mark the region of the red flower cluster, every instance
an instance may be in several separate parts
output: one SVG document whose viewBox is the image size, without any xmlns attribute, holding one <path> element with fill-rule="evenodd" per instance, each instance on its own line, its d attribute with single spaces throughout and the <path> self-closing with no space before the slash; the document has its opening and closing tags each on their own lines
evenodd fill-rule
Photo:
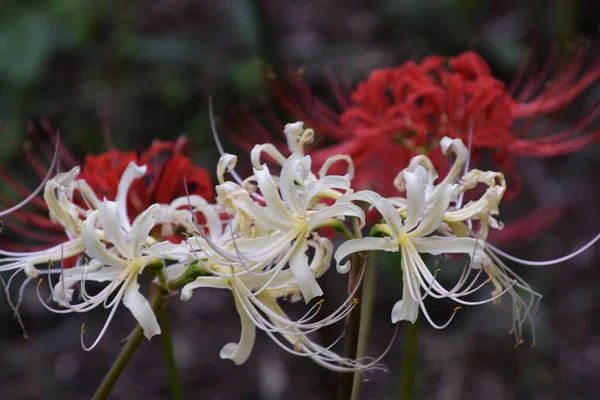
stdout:
<svg viewBox="0 0 600 400">
<path fill-rule="evenodd" d="M 544 117 L 552 117 L 567 106 L 600 76 L 600 61 L 582 73 L 585 48 L 578 48 L 566 63 L 553 68 L 554 56 L 538 74 L 521 70 L 509 89 L 499 80 L 493 76 L 487 63 L 475 52 L 466 52 L 451 58 L 434 55 L 426 58 L 420 63 L 409 61 L 397 67 L 376 70 L 347 97 L 331 78 L 333 92 L 341 112 L 336 112 L 314 97 L 300 75 L 292 76 L 286 83 L 291 91 L 286 90 L 272 75 L 267 80 L 274 95 L 293 117 L 304 122 L 322 136 L 311 151 L 314 167 L 318 168 L 331 154 L 344 153 L 351 155 L 357 167 L 355 187 L 362 189 L 373 187 L 384 194 L 393 195 L 394 189 L 391 183 L 396 174 L 407 165 L 409 158 L 426 152 L 443 174 L 448 160 L 440 154 L 438 144 L 442 137 L 462 138 L 465 143 L 470 143 L 475 161 L 487 150 L 499 167 L 512 181 L 510 194 L 515 195 L 520 191 L 520 180 L 513 163 L 513 156 L 549 157 L 570 153 L 600 139 L 600 131 L 596 129 L 586 133 L 600 114 L 600 106 L 596 107 L 572 128 L 557 132 L 537 128 L 538 134 L 531 138 L 534 125 Z M 239 130 L 245 137 L 234 140 L 246 148 L 252 147 L 251 138 L 265 134 L 255 123 L 246 124 L 246 129 Z"/>
<path fill-rule="evenodd" d="M 126 167 L 132 161 L 139 165 L 146 165 L 148 169 L 145 176 L 133 182 L 128 195 L 128 212 L 132 219 L 154 203 L 169 203 L 176 198 L 187 195 L 183 178 L 185 177 L 189 194 L 197 194 L 211 202 L 213 195 L 213 188 L 210 175 L 205 169 L 193 166 L 192 161 L 184 153 L 187 142 L 187 138 L 181 137 L 175 142 L 154 142 L 150 148 L 143 153 L 135 152 L 122 152 L 114 150 L 98 155 L 86 155 L 78 178 L 86 180 L 99 197 L 114 200 L 119 182 Z"/>
<path fill-rule="evenodd" d="M 165 142 L 155 141 L 149 149 L 144 152 L 135 151 L 125 152 L 113 150 L 97 155 L 87 155 L 82 163 L 78 162 L 64 147 L 59 148 L 61 164 L 68 169 L 81 164 L 81 170 L 78 178 L 86 180 L 99 198 L 115 200 L 118 184 L 125 169 L 131 161 L 148 167 L 146 175 L 134 181 L 128 194 L 128 212 L 132 220 L 152 203 L 169 203 L 176 198 L 186 195 L 185 179 L 188 193 L 201 196 L 209 201 L 213 199 L 213 187 L 209 173 L 203 168 L 195 167 L 185 153 L 188 143 L 186 137 L 180 137 L 176 142 Z M 35 197 L 30 204 L 36 209 L 20 209 L 8 216 L 10 231 L 43 243 L 45 248 L 49 244 L 56 244 L 65 240 L 61 228 L 53 225 L 47 214 L 48 210 L 46 205 L 40 197 Z M 29 190 L 0 169 L 0 177 L 20 195 L 25 196 L 29 195 Z M 25 157 L 40 176 L 44 176 L 47 171 L 41 161 L 29 149 L 25 151 Z M 52 155 L 51 144 L 40 142 L 37 150 L 48 157 Z M 17 249 L 22 247 L 15 243 L 3 243 L 3 249 Z M 45 130 L 51 142 L 55 142 L 55 136 L 47 125 Z M 1 198 L 6 208 L 15 203 L 6 198 Z M 85 207 L 82 200 L 81 205 Z"/>
</svg>

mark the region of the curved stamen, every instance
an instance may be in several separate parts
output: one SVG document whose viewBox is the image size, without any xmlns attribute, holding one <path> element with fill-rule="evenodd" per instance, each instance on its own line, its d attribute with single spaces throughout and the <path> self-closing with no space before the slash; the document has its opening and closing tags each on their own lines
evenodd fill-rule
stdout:
<svg viewBox="0 0 600 400">
<path fill-rule="evenodd" d="M 208 103 L 209 109 L 209 116 L 212 134 L 219 152 L 222 157 L 225 153 L 216 128 L 212 99 L 212 95 L 209 95 Z M 229 172 L 234 178 L 237 183 L 241 186 L 243 185 L 243 181 L 239 175 L 234 168 L 230 168 Z M 250 193 L 251 196 L 260 201 L 264 201 L 264 198 L 256 193 Z"/>
<path fill-rule="evenodd" d="M 562 257 L 550 260 L 544 261 L 533 261 L 521 259 L 513 256 L 497 248 L 492 245 L 488 244 L 488 247 L 497 254 L 501 256 L 514 262 L 519 263 L 524 265 L 537 266 L 547 266 L 556 264 L 564 262 L 569 260 L 577 256 L 585 251 L 600 239 L 600 233 L 594 237 L 594 238 L 584 245 L 577 250 Z"/>
<path fill-rule="evenodd" d="M 60 139 L 59 135 L 57 133 L 56 140 L 55 151 L 52 160 L 47 172 L 39 186 L 28 196 L 20 202 L 13 206 L 3 211 L 0 211 L 0 217 L 7 215 L 21 208 L 26 205 L 34 198 L 38 195 L 52 175 L 53 171 L 56 167 L 58 162 L 59 155 Z"/>
</svg>

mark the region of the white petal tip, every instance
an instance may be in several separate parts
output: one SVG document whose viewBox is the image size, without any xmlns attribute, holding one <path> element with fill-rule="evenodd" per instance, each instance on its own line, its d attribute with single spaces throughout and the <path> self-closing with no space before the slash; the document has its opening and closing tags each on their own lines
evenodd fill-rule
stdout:
<svg viewBox="0 0 600 400">
<path fill-rule="evenodd" d="M 194 290 L 183 288 L 181 292 L 180 299 L 183 301 L 188 301 L 192 297 L 193 291 Z"/>
<path fill-rule="evenodd" d="M 319 297 L 323 295 L 323 291 L 319 289 L 318 291 L 314 291 L 308 294 L 304 293 L 302 296 L 304 299 L 306 304 L 307 304 L 313 299 L 317 297 Z"/>
<path fill-rule="evenodd" d="M 237 343 L 227 343 L 222 349 L 219 354 L 221 359 L 229 359 L 233 361 L 237 365 L 242 365 L 247 360 L 248 356 L 244 357 L 238 357 L 238 347 L 239 347 Z"/>
<path fill-rule="evenodd" d="M 443 137 L 440 142 L 440 146 L 442 150 L 443 153 L 446 154 L 453 141 L 454 140 L 448 137 Z"/>
<path fill-rule="evenodd" d="M 347 262 L 343 264 L 338 264 L 336 268 L 338 272 L 344 274 L 348 272 L 351 265 L 349 260 L 348 262 Z"/>
<path fill-rule="evenodd" d="M 138 174 L 145 174 L 147 170 L 147 166 L 146 165 L 142 165 L 142 166 L 136 164 L 135 161 L 131 161 L 128 165 L 127 168 L 132 170 L 136 172 Z"/>
<path fill-rule="evenodd" d="M 411 312 L 411 310 L 405 310 L 404 307 L 403 300 L 398 300 L 393 307 L 391 315 L 391 321 L 394 325 L 400 321 L 405 320 L 410 322 L 414 324 L 416 322 L 418 315 L 418 308 L 416 312 Z"/>
<path fill-rule="evenodd" d="M 38 278 L 40 274 L 40 272 L 34 265 L 30 264 L 26 264 L 25 268 L 24 266 L 24 271 L 25 275 L 31 278 Z"/>
<path fill-rule="evenodd" d="M 391 315 L 391 322 L 394 324 L 400 321 L 402 305 L 402 300 L 398 301 L 397 301 L 393 307 Z"/>
<path fill-rule="evenodd" d="M 144 336 L 145 336 L 147 340 L 151 340 L 151 338 L 162 333 L 160 327 L 157 327 L 157 329 L 154 329 L 150 331 L 144 331 Z"/>
<path fill-rule="evenodd" d="M 295 134 L 302 133 L 304 123 L 301 121 L 296 121 L 298 122 L 291 123 L 287 123 L 284 128 L 284 133 L 287 134 Z"/>
</svg>

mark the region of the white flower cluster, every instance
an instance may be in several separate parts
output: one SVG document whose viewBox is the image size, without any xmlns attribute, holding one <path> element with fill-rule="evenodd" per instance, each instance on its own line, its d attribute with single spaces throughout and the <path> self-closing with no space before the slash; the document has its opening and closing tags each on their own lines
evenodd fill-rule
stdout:
<svg viewBox="0 0 600 400">
<path fill-rule="evenodd" d="M 46 183 L 44 196 L 53 221 L 63 227 L 69 239 L 60 245 L 33 252 L 0 251 L 0 271 L 24 271 L 28 282 L 42 275 L 58 275 L 58 282 L 51 286 L 52 298 L 58 307 L 42 303 L 49 309 L 57 313 L 85 312 L 100 306 L 110 309 L 110 314 L 104 327 L 93 344 L 83 348 L 92 349 L 103 335 L 120 303 L 131 311 L 148 339 L 161 331 L 151 304 L 139 291 L 138 275 L 150 268 L 156 282 L 168 290 L 181 289 L 182 300 L 190 299 L 194 291 L 206 287 L 231 291 L 243 328 L 239 342 L 226 344 L 220 355 L 240 365 L 247 360 L 253 347 L 256 329 L 262 330 L 287 352 L 308 358 L 327 368 L 341 372 L 380 368 L 377 360 L 350 360 L 311 340 L 310 333 L 345 319 L 355 306 L 361 271 L 347 298 L 337 309 L 325 316 L 320 316 L 323 300 L 313 302 L 307 313 L 297 319 L 290 318 L 282 308 L 285 299 L 310 301 L 324 294 L 318 280 L 329 268 L 334 257 L 339 274 L 363 269 L 364 265 L 351 265 L 349 259 L 365 259 L 371 251 L 400 252 L 403 283 L 402 297 L 392 309 L 391 322 L 406 320 L 414 323 L 421 311 L 433 327 L 442 328 L 449 324 L 455 313 L 442 326 L 432 322 L 425 306 L 426 298 L 449 298 L 459 306 L 498 302 L 504 295 L 511 298 L 514 314 L 513 333 L 521 341 L 521 328 L 539 295 L 502 263 L 486 241 L 488 230 L 502 227 L 495 218 L 506 187 L 503 174 L 476 170 L 464 171 L 469 154 L 461 140 L 444 138 L 440 144 L 444 152 L 456 158 L 447 177 L 440 179 L 430 160 L 425 156 L 415 157 L 393 182 L 404 197 L 385 198 L 372 191 L 354 191 L 351 186 L 354 169 L 351 159 L 345 155 L 332 156 L 316 175 L 311 170 L 311 156 L 304 154 L 304 146 L 312 140 L 313 133 L 299 122 L 286 125 L 285 132 L 291 156 L 286 157 L 272 144 L 257 145 L 250 154 L 252 174 L 242 180 L 235 171 L 237 157 L 224 153 L 217 166 L 217 201 L 212 205 L 196 195 L 176 199 L 170 204 L 154 204 L 131 221 L 127 213 L 127 192 L 133 181 L 144 175 L 145 167 L 131 163 L 123 174 L 115 201 L 100 200 L 85 181 L 77 179 L 78 168 L 58 175 Z M 421 254 L 441 255 L 463 254 L 469 259 L 454 286 L 446 287 L 437 278 L 438 271 L 423 261 Z M 371 227 L 369 236 L 362 237 L 361 230 L 367 224 L 366 211 L 375 208 L 383 219 Z M 336 249 L 322 229 L 329 227 L 347 234 Z M 175 230 L 185 231 L 185 239 L 180 244 L 161 239 Z M 330 175 L 329 170 L 334 163 L 346 163 L 346 175 Z M 86 288 L 88 281 L 104 283 L 103 289 L 91 295 Z M 77 261 L 71 269 L 58 267 L 61 260 L 77 256 Z M 463 194 L 477 187 L 472 200 L 462 205 Z M 269 168 L 262 158 L 269 158 Z"/>
</svg>

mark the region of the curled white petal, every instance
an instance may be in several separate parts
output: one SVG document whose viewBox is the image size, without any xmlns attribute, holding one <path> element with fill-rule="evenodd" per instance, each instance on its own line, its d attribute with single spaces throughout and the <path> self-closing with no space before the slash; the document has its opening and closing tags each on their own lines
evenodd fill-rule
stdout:
<svg viewBox="0 0 600 400">
<path fill-rule="evenodd" d="M 223 359 L 230 359 L 237 365 L 243 364 L 250 356 L 254 344 L 256 332 L 256 327 L 241 305 L 241 300 L 237 294 L 234 294 L 235 303 L 240 319 L 242 327 L 240 341 L 237 343 L 229 343 L 224 346 L 220 352 L 220 357 Z"/>
<path fill-rule="evenodd" d="M 294 246 L 289 262 L 291 270 L 298 283 L 301 292 L 306 303 L 315 297 L 321 296 L 323 292 L 312 273 L 309 267 L 308 260 L 306 253 L 308 247 L 306 241 L 306 240 L 297 239 L 300 240 Z"/>
<path fill-rule="evenodd" d="M 237 156 L 230 154 L 226 153 L 221 156 L 218 162 L 217 167 L 217 178 L 219 183 L 222 184 L 225 182 L 224 176 L 226 172 L 230 172 L 237 164 Z"/>
<path fill-rule="evenodd" d="M 160 334 L 161 330 L 155 315 L 148 301 L 139 291 L 139 284 L 134 276 L 127 284 L 123 298 L 123 303 L 131 312 L 142 328 L 147 339 L 151 339 L 155 335 Z"/>
<path fill-rule="evenodd" d="M 115 201 L 119 206 L 119 212 L 121 220 L 125 229 L 130 231 L 131 227 L 127 215 L 127 197 L 129 189 L 134 180 L 143 177 L 147 170 L 147 166 L 139 166 L 133 161 L 128 164 L 125 170 L 118 185 Z"/>
<path fill-rule="evenodd" d="M 319 171 L 319 176 L 322 178 L 326 176 L 331 166 L 338 162 L 347 162 L 347 171 L 344 177 L 350 180 L 354 179 L 355 173 L 355 169 L 354 164 L 352 159 L 349 155 L 345 154 L 339 154 L 332 156 L 328 157 L 321 167 Z"/>
</svg>

